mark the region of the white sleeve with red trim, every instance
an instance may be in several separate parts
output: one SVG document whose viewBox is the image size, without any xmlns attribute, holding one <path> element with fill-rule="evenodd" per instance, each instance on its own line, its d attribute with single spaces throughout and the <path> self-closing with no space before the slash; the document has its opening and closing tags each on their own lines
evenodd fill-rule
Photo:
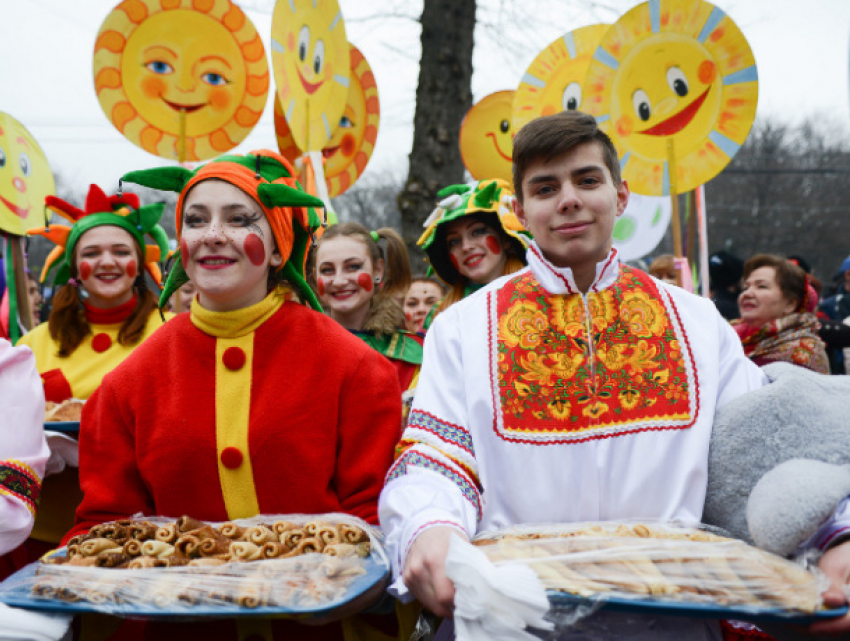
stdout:
<svg viewBox="0 0 850 641">
<path fill-rule="evenodd" d="M 447 526 L 456 528 L 472 538 L 481 519 L 482 501 L 476 458 L 468 421 L 461 346 L 456 314 L 449 309 L 438 317 L 426 337 L 423 363 L 412 411 L 401 441 L 402 453 L 390 470 L 379 503 L 379 517 L 386 539 L 396 580 L 390 591 L 402 598 L 408 592 L 400 577 L 408 551 L 418 535 L 431 527 Z"/>
<path fill-rule="evenodd" d="M 35 359 L 29 346 L 12 347 L 8 341 L 0 339 L 0 455 L 0 556 L 16 548 L 28 537 L 33 525 L 42 482 L 49 453 L 43 430 L 44 410 L 45 405 L 43 386 L 35 365 Z"/>
<path fill-rule="evenodd" d="M 841 537 L 850 536 L 850 496 L 840 502 L 833 514 L 825 523 L 821 525 L 815 533 L 797 549 L 797 554 L 803 553 L 811 549 L 816 548 L 821 551 L 825 551 L 829 546 L 837 541 Z"/>
</svg>

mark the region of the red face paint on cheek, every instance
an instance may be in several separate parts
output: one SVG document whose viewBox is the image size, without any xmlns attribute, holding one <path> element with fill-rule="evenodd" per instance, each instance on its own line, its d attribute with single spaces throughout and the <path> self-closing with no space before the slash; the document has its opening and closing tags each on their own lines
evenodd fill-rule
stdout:
<svg viewBox="0 0 850 641">
<path fill-rule="evenodd" d="M 366 273 L 362 273 L 358 275 L 357 280 L 358 285 L 367 292 L 372 292 L 374 284 L 370 275 Z"/>
<path fill-rule="evenodd" d="M 243 248 L 246 255 L 253 264 L 258 266 L 263 264 L 266 258 L 265 247 L 261 239 L 257 234 L 251 233 L 246 238 Z"/>
<path fill-rule="evenodd" d="M 80 263 L 80 276 L 81 280 L 86 280 L 90 278 L 92 273 L 92 266 L 88 262 L 84 261 Z"/>
<path fill-rule="evenodd" d="M 412 321 L 413 316 L 412 313 L 408 312 L 405 312 L 405 317 L 408 322 Z"/>
<path fill-rule="evenodd" d="M 181 258 L 183 263 L 185 267 L 187 261 L 189 257 L 189 247 L 187 242 L 184 237 L 181 241 Z"/>
<path fill-rule="evenodd" d="M 497 256 L 501 254 L 502 250 L 501 245 L 496 237 L 489 234 L 485 239 L 485 243 L 487 247 L 491 252 Z"/>
<path fill-rule="evenodd" d="M 325 290 L 325 286 L 324 282 L 322 278 L 318 278 L 317 281 L 317 285 L 318 295 L 320 296 L 324 296 Z"/>
<path fill-rule="evenodd" d="M 137 272 L 137 265 L 135 260 L 130 260 L 127 265 L 126 270 L 127 275 L 132 279 L 135 279 Z"/>
<path fill-rule="evenodd" d="M 449 257 L 452 264 L 457 271 L 460 271 L 458 259 L 457 258 L 454 254 L 450 254 Z"/>
</svg>

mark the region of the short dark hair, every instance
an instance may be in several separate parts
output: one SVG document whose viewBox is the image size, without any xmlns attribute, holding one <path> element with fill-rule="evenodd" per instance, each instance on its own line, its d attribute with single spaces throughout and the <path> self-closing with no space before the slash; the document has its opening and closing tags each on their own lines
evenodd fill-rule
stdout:
<svg viewBox="0 0 850 641">
<path fill-rule="evenodd" d="M 774 267 L 776 281 L 786 299 L 790 301 L 795 301 L 798 306 L 806 299 L 806 273 L 798 266 L 779 256 L 768 254 L 756 254 L 744 263 L 742 278 L 746 280 L 755 270 L 764 267 Z"/>
<path fill-rule="evenodd" d="M 540 159 L 549 162 L 567 153 L 579 145 L 587 143 L 597 143 L 601 146 L 604 162 L 610 173 L 615 186 L 619 187 L 622 182 L 619 159 L 616 149 L 608 135 L 599 128 L 593 116 L 577 111 L 563 111 L 553 115 L 536 118 L 524 126 L 516 135 L 513 142 L 513 181 L 516 198 L 523 203 L 522 181 L 526 171 L 530 164 Z"/>
</svg>

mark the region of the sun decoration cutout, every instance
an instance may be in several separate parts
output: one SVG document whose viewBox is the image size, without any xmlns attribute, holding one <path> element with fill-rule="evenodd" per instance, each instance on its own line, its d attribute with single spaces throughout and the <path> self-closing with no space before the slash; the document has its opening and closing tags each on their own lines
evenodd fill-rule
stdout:
<svg viewBox="0 0 850 641">
<path fill-rule="evenodd" d="M 55 194 L 54 178 L 45 155 L 40 147 L 27 129 L 19 121 L 7 114 L 0 111 L 0 230 L 19 236 L 25 235 L 27 229 L 44 224 L 44 203 L 46 196 Z"/>
<path fill-rule="evenodd" d="M 275 6 L 272 21 L 272 58 L 275 80 L 284 115 L 298 147 L 306 152 L 322 150 L 332 137 L 344 112 L 350 81 L 349 45 L 341 12 L 337 0 L 279 0 Z"/>
<path fill-rule="evenodd" d="M 379 97 L 374 76 L 366 59 L 354 45 L 350 45 L 351 84 L 345 109 L 335 133 L 321 152 L 325 158 L 324 173 L 330 198 L 335 197 L 345 192 L 362 174 L 371 157 L 376 142 L 380 119 Z M 276 97 L 274 122 L 278 145 L 282 155 L 292 162 L 303 154 L 295 142 L 285 118 L 280 101 Z"/>
<path fill-rule="evenodd" d="M 511 125 L 511 109 L 515 91 L 500 91 L 488 95 L 470 108 L 461 124 L 459 136 L 459 143 L 463 163 L 475 180 L 500 179 L 512 184 L 512 149 L 514 132 Z"/>
<path fill-rule="evenodd" d="M 229 0 L 124 0 L 105 18 L 96 40 L 93 66 L 95 87 L 101 107 L 114 126 L 129 140 L 152 154 L 171 159 L 177 159 L 182 149 L 184 160 L 195 161 L 216 157 L 238 145 L 253 128 L 262 114 L 267 98 L 270 78 L 264 47 L 256 29 L 241 9 Z M 186 137 L 181 142 L 181 129 Z"/>
<path fill-rule="evenodd" d="M 758 77 L 754 57 L 745 38 L 737 26 L 722 10 L 702 0 L 651 0 L 632 9 L 619 19 L 605 35 L 591 62 L 586 80 L 585 111 L 595 116 L 601 128 L 610 135 L 618 150 L 623 174 L 633 192 L 646 195 L 668 195 L 670 191 L 670 169 L 668 165 L 667 140 L 672 139 L 677 169 L 677 192 L 682 193 L 707 182 L 725 167 L 744 142 L 755 118 L 758 90 Z"/>
<path fill-rule="evenodd" d="M 663 238 L 669 226 L 672 213 L 672 206 L 670 197 L 643 196 L 631 193 L 625 211 L 617 218 L 613 231 L 613 244 L 619 252 L 618 258 L 622 261 L 627 261 L 641 258 L 653 252 Z"/>
<path fill-rule="evenodd" d="M 524 74 L 514 97 L 512 112 L 512 128 L 515 133 L 533 119 L 542 116 L 547 116 L 561 111 L 582 109 L 583 84 L 589 64 L 596 49 L 610 25 L 598 24 L 576 29 L 560 37 L 539 53 Z"/>
</svg>

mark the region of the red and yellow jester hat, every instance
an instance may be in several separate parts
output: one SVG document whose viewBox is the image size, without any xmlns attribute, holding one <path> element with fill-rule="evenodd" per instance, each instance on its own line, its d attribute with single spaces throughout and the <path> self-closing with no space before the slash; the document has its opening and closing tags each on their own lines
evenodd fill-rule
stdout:
<svg viewBox="0 0 850 641">
<path fill-rule="evenodd" d="M 115 226 L 125 230 L 134 238 L 142 250 L 145 267 L 157 284 L 161 284 L 161 274 L 158 263 L 166 257 L 168 250 L 168 241 L 166 233 L 158 224 L 164 209 L 164 202 L 140 207 L 139 196 L 132 194 L 107 196 L 97 185 L 91 184 L 84 209 L 80 209 L 54 196 L 47 196 L 44 203 L 48 209 L 71 222 L 71 226 L 57 224 L 34 228 L 27 231 L 28 235 L 39 235 L 47 238 L 57 245 L 48 256 L 41 274 L 41 282 L 45 281 L 50 271 L 55 267 L 59 267 L 54 278 L 54 286 L 64 285 L 69 279 L 74 248 L 82 235 L 87 231 L 98 226 Z M 157 245 L 146 245 L 145 234 L 151 236 Z"/>
<path fill-rule="evenodd" d="M 197 183 L 211 179 L 222 180 L 234 185 L 253 198 L 264 212 L 269 222 L 283 261 L 279 268 L 283 276 L 298 287 L 304 300 L 317 309 L 322 309 L 304 277 L 305 266 L 311 235 L 322 223 L 315 209 L 325 206 L 320 199 L 305 192 L 294 176 L 294 170 L 288 161 L 276 151 L 258 150 L 245 155 L 226 155 L 210 162 L 193 171 L 177 166 L 129 172 L 121 180 L 179 194 L 176 210 L 176 225 L 178 241 L 181 237 L 183 204 L 187 194 Z M 175 264 L 166 282 L 160 301 L 160 307 L 164 306 L 172 293 L 188 280 L 181 257 Z"/>
</svg>

